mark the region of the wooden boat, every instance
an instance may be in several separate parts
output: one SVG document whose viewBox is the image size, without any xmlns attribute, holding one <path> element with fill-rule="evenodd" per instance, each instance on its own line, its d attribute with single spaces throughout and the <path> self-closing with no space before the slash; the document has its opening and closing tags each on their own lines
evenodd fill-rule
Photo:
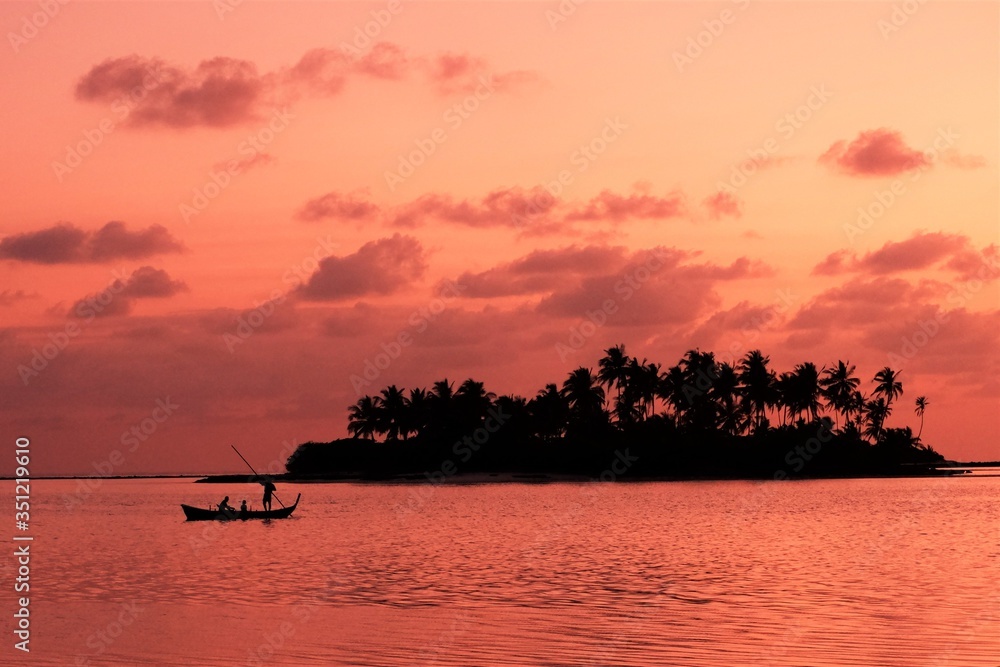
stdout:
<svg viewBox="0 0 1000 667">
<path fill-rule="evenodd" d="M 252 510 L 244 513 L 239 510 L 221 512 L 217 510 L 201 508 L 180 504 L 188 521 L 218 520 L 222 521 L 256 519 L 280 519 L 289 517 L 295 509 L 302 494 L 298 494 L 295 503 L 287 507 L 268 511 L 262 510 Z"/>
</svg>

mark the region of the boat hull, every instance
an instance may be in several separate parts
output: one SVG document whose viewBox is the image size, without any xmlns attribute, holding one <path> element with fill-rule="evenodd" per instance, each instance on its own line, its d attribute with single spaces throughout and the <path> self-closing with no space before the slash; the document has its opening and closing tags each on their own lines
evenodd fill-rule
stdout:
<svg viewBox="0 0 1000 667">
<path fill-rule="evenodd" d="M 287 507 L 268 511 L 259 510 L 242 513 L 238 510 L 223 512 L 180 504 L 188 521 L 205 521 L 209 520 L 226 521 L 234 521 L 256 519 L 279 519 L 288 518 L 297 507 L 301 494 L 298 494 L 295 503 Z"/>
</svg>

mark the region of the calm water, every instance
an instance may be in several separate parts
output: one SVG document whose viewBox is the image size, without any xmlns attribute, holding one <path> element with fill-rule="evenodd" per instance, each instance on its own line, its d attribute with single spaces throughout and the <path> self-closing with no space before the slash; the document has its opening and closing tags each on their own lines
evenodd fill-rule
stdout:
<svg viewBox="0 0 1000 667">
<path fill-rule="evenodd" d="M 106 481 L 72 512 L 64 509 L 78 482 L 40 481 L 33 483 L 32 652 L 26 662 L 4 645 L 0 663 L 40 665 L 757 665 L 1000 665 L 1000 477 L 971 477 L 962 479 L 848 480 L 759 484 L 750 482 L 432 486 L 382 485 L 280 485 L 279 496 L 287 502 L 304 494 L 294 518 L 284 521 L 224 524 L 184 522 L 179 502 L 206 506 L 225 495 L 258 503 L 259 486 L 193 484 L 190 480 Z M 10 556 L 0 562 L 4 580 L 14 580 Z"/>
</svg>

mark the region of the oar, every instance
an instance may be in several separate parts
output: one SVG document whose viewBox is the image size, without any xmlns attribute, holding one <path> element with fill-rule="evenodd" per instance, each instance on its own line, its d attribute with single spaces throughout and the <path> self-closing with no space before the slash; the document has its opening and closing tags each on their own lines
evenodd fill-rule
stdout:
<svg viewBox="0 0 1000 667">
<path fill-rule="evenodd" d="M 252 465 L 248 462 L 236 448 L 235 446 L 231 445 L 234 450 L 246 464 L 257 477 L 261 477 L 254 469 Z M 286 508 L 277 496 L 273 491 L 272 494 L 282 507 L 282 508 Z"/>
</svg>

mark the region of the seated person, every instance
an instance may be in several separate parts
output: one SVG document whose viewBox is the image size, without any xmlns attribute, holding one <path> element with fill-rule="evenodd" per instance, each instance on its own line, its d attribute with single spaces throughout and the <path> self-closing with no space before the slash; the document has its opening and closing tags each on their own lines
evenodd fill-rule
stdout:
<svg viewBox="0 0 1000 667">
<path fill-rule="evenodd" d="M 246 517 L 248 514 L 247 500 L 242 500 L 239 512 L 240 517 Z"/>
<path fill-rule="evenodd" d="M 221 512 L 231 512 L 236 510 L 228 504 L 229 499 L 228 495 L 219 503 L 218 510 Z"/>
</svg>

